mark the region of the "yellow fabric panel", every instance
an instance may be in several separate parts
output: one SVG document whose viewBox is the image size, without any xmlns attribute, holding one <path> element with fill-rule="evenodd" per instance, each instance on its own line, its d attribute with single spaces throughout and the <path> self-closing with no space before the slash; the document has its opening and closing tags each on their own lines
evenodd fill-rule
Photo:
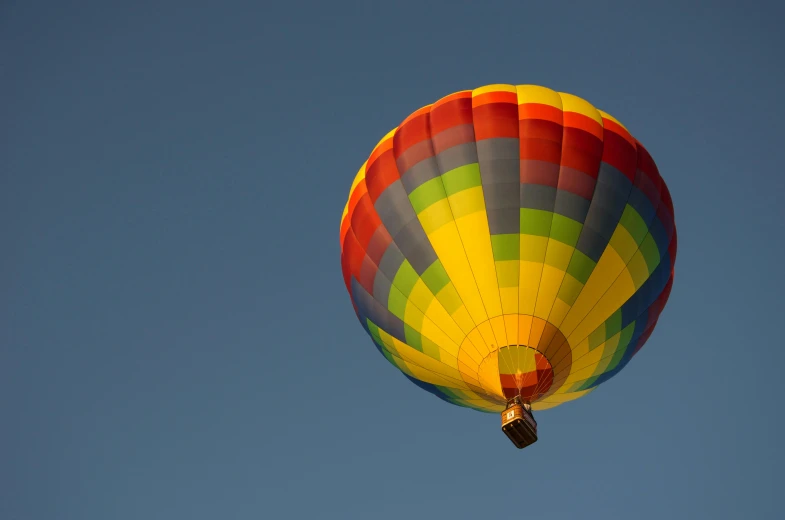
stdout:
<svg viewBox="0 0 785 520">
<path fill-rule="evenodd" d="M 459 368 L 459 372 L 464 382 L 469 386 L 477 388 L 481 393 L 486 393 L 487 391 L 480 380 L 477 371 L 477 367 L 463 363 L 464 362 L 459 358 L 458 364 Z"/>
<path fill-rule="evenodd" d="M 475 348 L 480 357 L 476 361 L 478 365 L 481 362 L 483 358 L 491 352 L 490 344 L 486 342 L 484 337 L 480 332 L 479 328 L 475 328 L 469 333 L 464 341 L 469 341 Z M 464 343 L 460 346 L 464 349 Z"/>
<path fill-rule="evenodd" d="M 539 289 L 537 297 L 534 315 L 545 320 L 549 319 L 552 307 L 556 298 L 566 271 L 544 264 Z"/>
<path fill-rule="evenodd" d="M 495 332 L 487 320 L 478 325 L 477 329 L 484 340 L 489 352 L 493 351 L 497 348 L 499 344 L 499 340 L 495 337 Z"/>
<path fill-rule="evenodd" d="M 627 269 L 634 284 L 636 290 L 642 286 L 645 281 L 649 278 L 649 270 L 643 255 L 638 249 L 627 265 Z"/>
<path fill-rule="evenodd" d="M 393 353 L 397 355 L 397 351 L 393 342 L 393 338 L 387 332 L 380 328 L 379 329 L 379 336 L 383 344 Z"/>
<path fill-rule="evenodd" d="M 418 279 L 411 291 L 408 297 L 409 302 L 425 313 L 432 305 L 433 301 L 438 301 L 425 284 L 422 279 Z"/>
<path fill-rule="evenodd" d="M 503 393 L 499 376 L 499 368 L 497 355 L 492 354 L 484 359 L 478 371 L 478 376 L 483 387 L 489 392 L 498 396 L 503 397 Z"/>
<path fill-rule="evenodd" d="M 607 247 L 604 252 L 570 311 L 561 323 L 554 322 L 560 329 L 565 336 L 570 337 L 577 326 L 587 315 L 625 267 L 625 263 L 613 247 Z"/>
<path fill-rule="evenodd" d="M 520 268 L 519 273 L 519 303 L 518 308 L 520 313 L 529 315 L 534 314 L 539 287 L 542 276 L 543 264 L 546 253 L 549 238 L 525 234 L 520 236 L 519 247 Z"/>
<path fill-rule="evenodd" d="M 451 314 L 451 316 L 455 322 L 459 325 L 464 332 L 466 334 L 473 329 L 473 321 L 465 306 L 461 305 L 456 311 Z"/>
<path fill-rule="evenodd" d="M 457 358 L 459 346 L 454 342 L 440 329 L 430 320 L 424 320 L 420 331 L 422 335 L 438 345 L 440 351 L 447 354 L 447 359 L 443 359 L 441 360 L 457 369 Z"/>
<path fill-rule="evenodd" d="M 629 262 L 640 246 L 623 226 L 617 226 L 613 234 L 609 243 L 610 247 L 614 249 L 622 260 L 625 263 Z"/>
<path fill-rule="evenodd" d="M 548 321 L 552 323 L 560 323 L 564 318 L 572 307 L 559 298 L 556 298 L 553 304 L 549 317 Z M 570 275 L 565 276 L 565 281 L 568 277 L 572 278 Z"/>
<path fill-rule="evenodd" d="M 540 236 L 531 235 L 527 235 L 520 235 L 519 248 L 519 257 L 521 261 L 525 261 L 537 263 L 543 263 L 545 259 L 549 238 Z"/>
<path fill-rule="evenodd" d="M 425 316 L 429 319 L 445 333 L 454 344 L 459 346 L 466 334 L 460 328 L 452 318 L 439 303 L 437 299 L 432 299 L 426 310 Z M 411 300 L 415 292 L 421 290 L 419 287 L 425 284 L 419 279 L 410 297 Z"/>
<path fill-rule="evenodd" d="M 466 384 L 463 380 L 457 367 L 453 367 L 446 364 L 418 351 L 393 337 L 388 335 L 395 346 L 398 356 L 405 360 L 410 368 L 425 369 L 434 376 L 442 377 L 444 380 L 435 384 L 447 386 L 454 386 L 459 382 L 458 388 L 466 388 Z M 427 382 L 434 382 L 429 380 L 423 380 Z"/>
<path fill-rule="evenodd" d="M 449 222 L 454 221 L 453 216 L 449 201 L 445 198 L 433 204 L 418 214 L 418 218 L 426 234 L 429 235 Z"/>
<path fill-rule="evenodd" d="M 495 264 L 499 285 L 500 288 L 514 288 L 517 296 L 519 269 L 520 269 L 518 260 L 504 260 L 500 261 L 496 261 Z"/>
<path fill-rule="evenodd" d="M 493 84 L 474 89 L 472 92 L 472 97 L 477 97 L 483 94 L 494 92 L 506 92 L 515 93 L 517 88 L 513 85 L 505 84 Z"/>
<path fill-rule="evenodd" d="M 533 85 L 518 85 L 516 89 L 519 105 L 529 103 L 535 103 L 549 105 L 560 110 L 563 109 L 562 99 L 558 92 L 552 90 L 544 87 Z"/>
<path fill-rule="evenodd" d="M 509 343 L 517 342 L 519 335 L 518 331 L 519 327 L 519 319 L 517 314 L 505 314 L 503 317 L 505 324 L 505 328 L 507 332 Z"/>
<path fill-rule="evenodd" d="M 463 217 L 479 211 L 485 211 L 485 205 L 482 186 L 476 186 L 472 188 L 465 189 L 451 195 L 447 198 L 456 221 L 460 220 Z M 487 215 L 486 217 L 486 226 L 487 224 Z"/>
<path fill-rule="evenodd" d="M 483 300 L 486 312 L 489 317 L 500 316 L 502 312 L 499 289 L 486 212 L 482 211 L 456 219 L 456 221 L 471 269 Z"/>
<path fill-rule="evenodd" d="M 533 319 L 530 331 L 529 340 L 528 344 L 532 346 L 539 345 L 545 328 L 545 323 L 542 319 L 536 320 Z"/>
<path fill-rule="evenodd" d="M 538 262 L 520 261 L 519 288 L 519 313 L 530 315 L 534 313 L 539 283 L 542 274 L 543 264 Z"/>
<path fill-rule="evenodd" d="M 603 323 L 615 312 L 634 294 L 636 289 L 628 270 L 623 269 L 622 273 L 618 276 L 608 291 L 604 294 L 596 305 L 568 337 L 570 344 L 574 344 L 586 338 L 589 334 Z"/>
<path fill-rule="evenodd" d="M 502 310 L 503 314 L 515 314 L 518 312 L 519 298 L 519 288 L 520 260 L 505 260 L 495 262 L 499 285 L 499 290 Z M 508 334 L 509 337 L 515 337 L 515 334 Z"/>
<path fill-rule="evenodd" d="M 518 316 L 518 345 L 524 345 L 528 344 L 533 324 L 533 320 L 531 315 L 526 315 L 522 314 Z"/>
<path fill-rule="evenodd" d="M 457 226 L 453 221 L 432 232 L 428 237 L 445 270 L 474 324 L 481 323 L 487 319 L 487 315 L 459 234 Z"/>
<path fill-rule="evenodd" d="M 510 340 L 507 332 L 504 317 L 501 315 L 491 317 L 490 322 L 491 328 L 493 329 L 494 335 L 497 340 L 496 347 L 497 349 L 501 347 L 509 344 Z"/>
<path fill-rule="evenodd" d="M 422 325 L 425 320 L 425 316 L 423 312 L 416 308 L 408 299 L 406 305 L 404 309 L 404 323 L 410 326 L 415 330 L 420 330 Z"/>
<path fill-rule="evenodd" d="M 411 376 L 419 380 L 424 382 L 442 386 L 469 390 L 469 387 L 463 379 L 457 380 L 453 378 L 449 378 L 439 373 L 424 368 L 408 360 L 404 359 Z"/>
<path fill-rule="evenodd" d="M 588 117 L 596 121 L 602 127 L 602 117 L 595 107 L 585 100 L 579 97 L 566 93 L 560 93 L 563 105 L 563 110 L 566 111 L 578 113 Z"/>
<path fill-rule="evenodd" d="M 482 358 L 476 353 L 471 345 L 463 344 L 458 355 L 458 361 L 459 371 L 473 378 L 479 379 L 478 371 L 481 364 Z"/>
<path fill-rule="evenodd" d="M 481 394 L 487 393 L 478 377 L 476 369 L 468 366 L 459 360 L 459 371 L 463 380 L 469 388 Z"/>
<path fill-rule="evenodd" d="M 514 287 L 508 287 L 500 288 L 500 295 L 503 313 L 505 314 L 516 314 L 518 311 L 518 303 L 519 293 L 517 283 Z M 508 337 L 515 337 L 515 334 L 508 333 Z M 515 269 L 519 270 L 518 262 L 516 262 Z"/>
</svg>

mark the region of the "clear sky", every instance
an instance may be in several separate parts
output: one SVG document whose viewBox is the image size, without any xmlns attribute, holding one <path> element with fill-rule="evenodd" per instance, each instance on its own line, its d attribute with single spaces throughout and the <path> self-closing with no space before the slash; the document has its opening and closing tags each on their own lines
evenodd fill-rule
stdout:
<svg viewBox="0 0 785 520">
<path fill-rule="evenodd" d="M 785 86 L 784 8 L 776 2 L 498 2 L 451 2 L 67 1 L 2 1 L 0 7 L 0 415 L 0 518 L 7 520 L 119 520 L 492 518 L 496 517 L 682 519 L 780 519 L 785 458 L 782 442 L 783 309 Z M 499 430 L 499 417 L 448 405 L 411 384 L 380 355 L 357 322 L 340 274 L 339 220 L 353 176 L 380 138 L 412 111 L 449 93 L 491 83 L 533 83 L 578 95 L 621 120 L 650 150 L 672 192 L 680 238 L 674 289 L 654 335 L 622 373 L 585 398 L 539 414 L 540 442 L 517 451 Z"/>
</svg>

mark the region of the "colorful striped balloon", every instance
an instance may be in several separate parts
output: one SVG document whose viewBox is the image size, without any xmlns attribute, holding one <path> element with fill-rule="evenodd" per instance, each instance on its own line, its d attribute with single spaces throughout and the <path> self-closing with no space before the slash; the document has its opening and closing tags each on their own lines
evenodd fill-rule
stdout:
<svg viewBox="0 0 785 520">
<path fill-rule="evenodd" d="M 341 256 L 344 279 L 360 322 L 383 355 L 418 386 L 451 403 L 488 412 L 503 411 L 508 398 L 520 394 L 536 411 L 582 397 L 619 372 L 649 339 L 671 290 L 676 252 L 676 234 L 671 196 L 650 155 L 619 121 L 575 96 L 532 85 L 490 85 L 470 91 L 457 92 L 413 113 L 379 142 L 355 177 L 340 225 Z"/>
</svg>

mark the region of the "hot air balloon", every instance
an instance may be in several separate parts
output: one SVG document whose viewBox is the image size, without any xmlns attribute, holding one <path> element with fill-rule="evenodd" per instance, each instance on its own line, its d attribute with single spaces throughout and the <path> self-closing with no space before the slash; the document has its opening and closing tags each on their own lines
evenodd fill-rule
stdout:
<svg viewBox="0 0 785 520">
<path fill-rule="evenodd" d="M 358 319 L 378 350 L 412 382 L 447 402 L 485 412 L 501 413 L 502 429 L 519 449 L 537 441 L 537 425 L 531 410 L 544 410 L 584 396 L 621 371 L 650 337 L 671 291 L 677 242 L 671 196 L 650 154 L 618 120 L 576 96 L 533 85 L 493 85 L 454 93 L 416 111 L 380 140 L 354 178 L 340 227 L 342 273 Z"/>
</svg>

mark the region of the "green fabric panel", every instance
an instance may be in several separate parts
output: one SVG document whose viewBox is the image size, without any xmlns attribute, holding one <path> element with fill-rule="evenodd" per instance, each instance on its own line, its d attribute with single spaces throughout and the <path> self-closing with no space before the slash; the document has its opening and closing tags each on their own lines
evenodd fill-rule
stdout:
<svg viewBox="0 0 785 520">
<path fill-rule="evenodd" d="M 446 311 L 451 315 L 459 309 L 463 304 L 461 299 L 452 283 L 449 283 L 437 296 L 437 298 L 442 304 Z"/>
<path fill-rule="evenodd" d="M 388 301 L 388 310 L 397 317 L 403 321 L 404 319 L 406 306 L 408 301 L 407 297 L 399 290 L 395 286 L 391 286 Z"/>
<path fill-rule="evenodd" d="M 421 213 L 423 210 L 442 199 L 446 198 L 446 194 L 441 179 L 437 177 L 422 184 L 409 194 L 409 198 L 414 209 L 417 214 Z"/>
<path fill-rule="evenodd" d="M 608 319 L 605 323 L 605 334 L 607 340 L 621 331 L 622 318 L 622 313 L 620 308 L 612 315 Z"/>
<path fill-rule="evenodd" d="M 446 272 L 440 260 L 437 259 L 434 263 L 429 266 L 422 275 L 422 279 L 425 284 L 434 295 L 438 294 L 450 281 L 449 277 Z"/>
<path fill-rule="evenodd" d="M 440 360 L 440 350 L 438 345 L 434 342 L 424 336 L 421 336 L 421 348 L 423 353 L 437 360 Z"/>
<path fill-rule="evenodd" d="M 619 223 L 626 229 L 637 243 L 640 244 L 648 232 L 648 228 L 643 220 L 636 210 L 629 205 L 628 204 L 625 208 Z"/>
<path fill-rule="evenodd" d="M 606 337 L 605 324 L 601 325 L 590 334 L 588 339 L 589 347 L 589 351 L 593 350 L 598 346 L 605 342 Z"/>
<path fill-rule="evenodd" d="M 660 253 L 652 235 L 648 234 L 640 245 L 640 251 L 645 260 L 650 275 L 659 264 L 660 260 Z"/>
<path fill-rule="evenodd" d="M 393 285 L 403 293 L 405 297 L 408 297 L 419 278 L 417 273 L 409 262 L 405 260 L 400 267 L 393 281 Z"/>
<path fill-rule="evenodd" d="M 491 235 L 492 248 L 494 257 L 496 261 L 518 260 L 520 251 L 520 236 L 517 234 L 501 234 L 499 235 Z"/>
<path fill-rule="evenodd" d="M 415 349 L 422 352 L 423 349 L 422 344 L 422 335 L 416 330 L 407 324 L 404 325 L 406 344 Z"/>
<path fill-rule="evenodd" d="M 548 237 L 550 233 L 551 223 L 553 219 L 553 213 L 548 211 L 525 208 L 520 208 L 520 234 Z"/>
<path fill-rule="evenodd" d="M 573 255 L 567 270 L 567 272 L 580 282 L 585 285 L 588 279 L 595 267 L 596 263 L 580 251 L 576 249 Z"/>
<path fill-rule="evenodd" d="M 553 214 L 553 219 L 550 231 L 550 236 L 556 240 L 557 240 L 573 247 L 577 244 L 578 239 L 583 226 L 582 224 L 562 215 L 557 214 Z"/>
<path fill-rule="evenodd" d="M 450 196 L 461 191 L 474 187 L 481 186 L 481 178 L 479 164 L 475 163 L 471 163 L 454 169 L 444 173 L 441 177 L 445 191 L 447 196 Z"/>
</svg>

